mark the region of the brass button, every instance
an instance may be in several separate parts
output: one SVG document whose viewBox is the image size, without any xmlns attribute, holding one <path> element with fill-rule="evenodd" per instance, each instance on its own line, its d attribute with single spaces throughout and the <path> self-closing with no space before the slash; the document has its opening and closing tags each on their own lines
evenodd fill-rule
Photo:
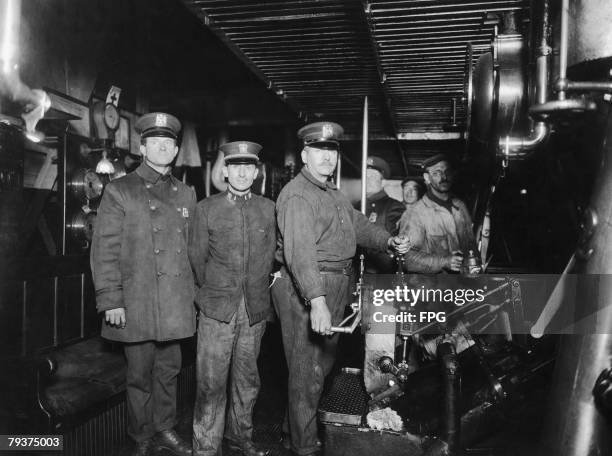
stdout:
<svg viewBox="0 0 612 456">
<path fill-rule="evenodd" d="M 150 208 L 153 212 L 154 211 L 157 209 L 156 206 L 152 205 L 151 207 L 150 205 Z"/>
<path fill-rule="evenodd" d="M 146 184 L 145 185 L 147 189 L 148 189 L 152 187 L 152 185 L 148 183 Z"/>
<path fill-rule="evenodd" d="M 175 186 L 173 186 L 172 189 L 174 191 L 178 191 L 178 188 Z"/>
<path fill-rule="evenodd" d="M 154 248 L 154 253 L 157 254 L 161 253 L 160 252 L 160 249 L 156 248 L 155 250 Z"/>
<path fill-rule="evenodd" d="M 177 254 L 179 254 L 183 252 L 181 251 L 183 250 L 179 249 L 177 250 Z"/>
<path fill-rule="evenodd" d="M 181 212 L 182 208 L 178 207 L 177 206 L 177 211 L 180 212 Z"/>
<path fill-rule="evenodd" d="M 160 278 L 163 274 L 163 272 L 159 271 L 157 273 L 158 278 L 159 276 Z"/>
<path fill-rule="evenodd" d="M 153 231 L 156 233 L 160 231 L 160 228 L 156 227 L 155 228 L 154 226 Z"/>
<path fill-rule="evenodd" d="M 179 228 L 177 228 L 177 232 L 180 233 L 182 233 L 182 230 Z"/>
</svg>

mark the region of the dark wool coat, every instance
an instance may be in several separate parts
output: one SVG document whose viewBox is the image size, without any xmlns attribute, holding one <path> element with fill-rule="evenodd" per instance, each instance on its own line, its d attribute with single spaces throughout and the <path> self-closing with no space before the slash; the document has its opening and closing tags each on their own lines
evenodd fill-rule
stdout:
<svg viewBox="0 0 612 456">
<path fill-rule="evenodd" d="M 188 258 L 187 244 L 191 221 L 195 210 L 196 200 L 194 191 L 170 175 L 162 176 L 144 163 L 136 171 L 109 183 L 106 187 L 98 211 L 91 248 L 91 265 L 96 294 L 98 312 L 121 307 L 126 308 L 126 327 L 122 329 L 102 323 L 102 337 L 123 342 L 162 341 L 191 337 L 195 331 L 194 280 Z"/>
</svg>

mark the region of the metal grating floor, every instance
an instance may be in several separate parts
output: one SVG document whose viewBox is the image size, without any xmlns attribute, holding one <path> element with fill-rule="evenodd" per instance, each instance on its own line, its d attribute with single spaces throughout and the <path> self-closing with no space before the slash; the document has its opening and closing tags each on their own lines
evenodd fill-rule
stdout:
<svg viewBox="0 0 612 456">
<path fill-rule="evenodd" d="M 333 380 L 331 386 L 326 394 L 322 398 L 319 409 L 319 414 L 322 421 L 357 425 L 361 424 L 361 421 L 367 410 L 368 396 L 363 385 L 361 375 L 354 373 L 342 371 Z"/>
</svg>

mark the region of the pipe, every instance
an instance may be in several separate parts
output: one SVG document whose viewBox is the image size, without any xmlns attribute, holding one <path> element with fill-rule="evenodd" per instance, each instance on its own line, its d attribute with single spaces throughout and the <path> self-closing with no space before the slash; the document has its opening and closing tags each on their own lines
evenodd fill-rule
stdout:
<svg viewBox="0 0 612 456">
<path fill-rule="evenodd" d="M 536 59 L 536 104 L 542 104 L 547 101 L 548 73 L 548 62 L 550 53 L 549 40 L 550 29 L 549 22 L 549 0 L 544 0 L 543 7 L 540 34 L 540 45 L 538 49 L 538 55 Z M 526 156 L 538 146 L 546 140 L 550 131 L 549 126 L 544 122 L 536 122 L 528 137 L 511 137 L 507 136 L 499 139 L 498 147 L 503 150 L 503 154 L 508 158 L 522 158 Z"/>
<path fill-rule="evenodd" d="M 362 148 L 362 167 L 361 172 L 362 176 L 361 181 L 361 204 L 360 209 L 362 214 L 366 215 L 366 174 L 367 170 L 368 148 L 368 98 L 369 97 L 365 96 L 364 101 L 363 115 Z"/>
<path fill-rule="evenodd" d="M 562 0 L 561 13 L 560 39 L 559 62 L 559 82 L 567 80 L 567 66 L 568 44 L 568 37 L 569 29 L 568 25 L 569 9 L 569 0 Z M 565 100 L 565 90 L 560 90 L 558 93 L 558 100 Z"/>
<path fill-rule="evenodd" d="M 211 195 L 211 180 L 212 170 L 211 161 L 207 159 L 206 161 L 205 172 L 205 196 L 208 197 Z"/>
<path fill-rule="evenodd" d="M 548 125 L 544 122 L 541 121 L 536 123 L 530 135 L 526 137 L 511 137 L 507 136 L 499 139 L 499 146 L 503 148 L 503 154 L 509 158 L 522 158 L 528 155 L 533 149 L 544 141 L 548 137 L 549 131 Z"/>
<path fill-rule="evenodd" d="M 460 454 L 461 416 L 460 418 L 458 403 L 458 395 L 459 366 L 456 351 L 454 345 L 449 342 L 444 342 L 438 345 L 437 353 L 442 365 L 445 391 L 445 396 L 444 400 L 445 406 L 445 416 L 446 440 L 448 447 L 448 455 L 452 456 Z"/>
<path fill-rule="evenodd" d="M 559 94 L 563 93 L 564 95 L 566 91 L 589 91 L 608 92 L 608 93 L 612 92 L 612 82 L 590 81 L 572 81 L 565 79 L 560 79 L 556 85 Z"/>
<path fill-rule="evenodd" d="M 338 153 L 338 158 L 336 170 L 336 186 L 339 191 L 341 188 L 341 180 L 342 160 L 342 156 Z"/>
</svg>

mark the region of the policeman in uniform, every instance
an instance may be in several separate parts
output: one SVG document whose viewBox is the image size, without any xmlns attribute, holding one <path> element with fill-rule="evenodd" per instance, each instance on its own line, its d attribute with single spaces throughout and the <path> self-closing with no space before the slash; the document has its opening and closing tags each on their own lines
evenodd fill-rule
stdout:
<svg viewBox="0 0 612 456">
<path fill-rule="evenodd" d="M 398 223 L 406 207 L 401 202 L 389 197 L 383 188 L 383 180 L 389 178 L 391 173 L 388 163 L 383 159 L 377 156 L 371 156 L 367 159 L 366 182 L 366 215 L 371 223 L 373 223 L 385 229 L 394 236 L 398 233 Z M 366 249 L 365 254 L 366 258 L 365 265 L 366 272 L 387 274 L 395 272 L 396 268 L 393 258 L 385 253 L 369 249 Z"/>
<path fill-rule="evenodd" d="M 128 412 L 128 433 L 137 443 L 133 455 L 146 455 L 152 446 L 168 450 L 177 455 L 191 455 L 191 448 L 172 430 L 176 423 L 176 381 L 181 365 L 180 339 L 192 336 L 195 331 L 195 317 L 193 277 L 187 253 L 188 234 L 196 202 L 194 191 L 172 176 L 169 167 L 179 151 L 175 141 L 182 125 L 174 116 L 164 113 L 149 113 L 138 119 L 134 127 L 141 135 L 140 151 L 144 161 L 135 171 L 113 181 L 107 185 L 99 207 L 92 243 L 91 262 L 98 311 L 104 313 L 102 337 L 123 343 L 127 362 L 126 388 Z"/>
<path fill-rule="evenodd" d="M 334 171 L 338 157 L 339 137 L 344 131 L 339 124 L 328 122 L 319 122 L 303 127 L 298 133 L 304 144 L 301 155 L 304 166 L 298 175 L 284 187 L 278 198 L 276 207 L 279 236 L 276 258 L 283 266 L 276 275 L 272 287 L 273 302 L 281 323 L 283 343 L 288 366 L 288 424 L 291 450 L 300 455 L 315 454 L 320 451 L 317 436 L 316 410 L 322 393 L 324 380 L 333 366 L 338 336 L 330 337 L 332 323 L 339 324 L 350 298 L 352 260 L 357 244 L 382 251 L 393 248 L 403 254 L 408 248 L 408 241 L 394 237 L 353 208 L 348 200 L 328 179 Z"/>
<path fill-rule="evenodd" d="M 438 154 L 424 161 L 423 166 L 423 175 L 427 188 L 426 194 L 414 204 L 409 217 L 400 219 L 400 234 L 409 237 L 414 248 L 405 255 L 405 264 L 408 271 L 415 272 L 437 273 L 444 271 L 460 271 L 463 261 L 469 250 L 476 252 L 477 247 L 472 228 L 472 221 L 466 206 L 461 200 L 453 196 L 451 192 L 454 174 L 448 157 L 443 154 Z"/>
<path fill-rule="evenodd" d="M 198 327 L 197 372 L 197 394 L 194 412 L 193 435 L 194 454 L 201 456 L 213 456 L 218 454 L 224 434 L 230 446 L 247 456 L 266 455 L 265 451 L 256 449 L 252 442 L 252 413 L 259 390 L 260 384 L 257 361 L 267 318 L 272 314 L 268 287 L 274 261 L 276 242 L 275 210 L 273 201 L 251 193 L 251 187 L 258 173 L 257 165 L 261 145 L 252 142 L 239 141 L 222 145 L 220 149 L 224 154 L 223 173 L 228 182 L 227 190 L 203 200 L 197 206 L 194 226 L 191 233 L 190 256 L 199 288 L 196 299 L 200 312 Z M 226 421 L 226 392 L 229 388 L 229 397 Z"/>
</svg>

